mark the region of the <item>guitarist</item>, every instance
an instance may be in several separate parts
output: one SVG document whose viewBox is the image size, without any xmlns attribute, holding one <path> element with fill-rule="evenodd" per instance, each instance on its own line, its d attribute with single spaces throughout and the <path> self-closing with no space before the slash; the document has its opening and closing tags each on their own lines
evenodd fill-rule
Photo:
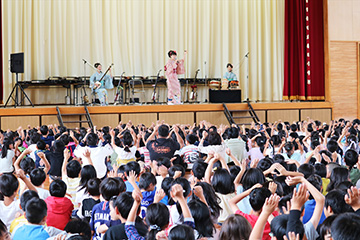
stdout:
<svg viewBox="0 0 360 240">
<path fill-rule="evenodd" d="M 108 104 L 108 96 L 107 89 L 111 89 L 114 88 L 113 83 L 113 77 L 111 73 L 111 65 L 108 70 L 109 74 L 104 76 L 104 74 L 102 71 L 102 65 L 99 63 L 95 63 L 94 66 L 96 68 L 96 72 L 90 77 L 90 87 L 98 96 L 101 106 L 107 106 Z"/>
</svg>

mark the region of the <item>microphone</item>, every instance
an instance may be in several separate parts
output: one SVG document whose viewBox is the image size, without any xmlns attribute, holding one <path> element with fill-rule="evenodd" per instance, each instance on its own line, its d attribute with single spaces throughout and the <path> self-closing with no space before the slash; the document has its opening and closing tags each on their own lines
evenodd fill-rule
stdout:
<svg viewBox="0 0 360 240">
<path fill-rule="evenodd" d="M 246 52 L 248 53 L 244 56 L 248 58 L 249 56 L 249 52 Z"/>
<path fill-rule="evenodd" d="M 85 65 L 85 63 L 86 63 L 88 62 L 84 59 L 82 59 Z"/>
<path fill-rule="evenodd" d="M 157 74 L 158 75 L 161 73 L 162 69 L 160 69 Z"/>
<path fill-rule="evenodd" d="M 197 73 L 201 70 L 199 69 L 197 69 L 196 72 Z"/>
<path fill-rule="evenodd" d="M 120 75 L 122 76 L 126 73 L 124 72 Z"/>
</svg>

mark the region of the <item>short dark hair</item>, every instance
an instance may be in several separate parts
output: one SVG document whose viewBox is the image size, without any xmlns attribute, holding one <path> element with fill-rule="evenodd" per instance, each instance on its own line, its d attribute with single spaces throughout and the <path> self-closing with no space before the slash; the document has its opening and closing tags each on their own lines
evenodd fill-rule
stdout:
<svg viewBox="0 0 360 240">
<path fill-rule="evenodd" d="M 158 127 L 158 132 L 159 136 L 164 137 L 168 137 L 169 133 L 169 126 L 167 125 L 163 125 L 165 124 L 161 125 Z"/>
<path fill-rule="evenodd" d="M 39 196 L 37 192 L 32 190 L 27 190 L 21 195 L 20 200 L 20 206 L 23 211 L 27 210 L 26 209 L 26 206 L 27 202 L 33 198 L 39 198 Z"/>
<path fill-rule="evenodd" d="M 271 191 L 267 188 L 262 187 L 260 188 L 256 188 L 251 191 L 249 200 L 250 204 L 254 211 L 260 211 L 262 208 L 265 202 L 266 198 L 269 198 L 271 195 Z"/>
<path fill-rule="evenodd" d="M 314 166 L 307 163 L 303 163 L 305 164 L 300 165 L 298 169 L 298 172 L 302 173 L 303 175 L 304 173 L 304 178 L 307 179 L 307 178 L 315 173 L 315 169 Z"/>
<path fill-rule="evenodd" d="M 123 192 L 123 193 L 116 197 L 116 199 L 114 203 L 114 207 L 116 207 L 120 214 L 124 219 L 127 219 L 132 206 L 134 202 L 134 200 L 132 197 L 131 193 L 127 192 Z"/>
<path fill-rule="evenodd" d="M 47 206 L 45 201 L 39 198 L 32 198 L 27 202 L 25 210 L 26 215 L 26 219 L 27 219 L 29 223 L 36 224 L 40 224 L 41 222 L 47 214 Z"/>
<path fill-rule="evenodd" d="M 326 178 L 327 173 L 326 166 L 325 164 L 321 163 L 317 164 L 315 164 L 315 174 L 316 174 L 323 178 Z"/>
<path fill-rule="evenodd" d="M 136 175 L 139 175 L 141 170 L 140 165 L 138 162 L 132 161 L 130 162 L 128 162 L 125 166 L 125 170 L 128 177 L 130 172 L 130 171 L 134 171 Z"/>
<path fill-rule="evenodd" d="M 63 152 L 65 147 L 65 143 L 63 141 L 59 140 L 55 140 L 53 144 L 52 143 L 53 151 L 56 152 Z M 61 136 L 65 136 L 67 135 L 63 135 Z"/>
<path fill-rule="evenodd" d="M 339 190 L 336 189 L 329 192 L 328 193 L 325 197 L 325 205 L 324 203 L 325 208 L 331 207 L 333 213 L 335 214 L 339 214 L 347 212 L 353 212 L 353 209 L 345 202 L 344 198 L 346 194 L 346 193 L 340 190 Z"/>
<path fill-rule="evenodd" d="M 45 150 L 46 148 L 46 143 L 42 140 L 40 139 L 36 144 L 38 150 Z"/>
<path fill-rule="evenodd" d="M 100 65 L 101 65 L 101 64 L 97 62 L 97 63 L 94 64 L 95 69 L 96 68 Z"/>
<path fill-rule="evenodd" d="M 289 219 L 289 215 L 285 214 L 275 217 L 271 222 L 271 226 L 270 224 L 271 230 L 271 231 L 277 239 L 283 239 L 284 234 L 285 235 L 288 236 L 288 234 L 286 230 Z M 297 220 L 293 227 L 292 228 L 295 232 L 295 234 L 299 234 L 300 238 L 302 240 L 305 232 L 303 224 L 300 220 Z"/>
<path fill-rule="evenodd" d="M 168 173 L 170 177 L 174 177 L 176 171 L 181 171 L 181 177 L 184 177 L 185 175 L 185 168 L 182 166 L 178 164 L 176 164 L 169 168 Z"/>
<path fill-rule="evenodd" d="M 352 149 L 348 149 L 345 153 L 344 158 L 345 164 L 350 168 L 352 168 L 358 161 L 358 156 L 359 156 L 357 152 L 356 151 Z"/>
<path fill-rule="evenodd" d="M 9 173 L 4 173 L 4 174 L 0 176 L 0 191 L 3 196 L 7 197 L 11 197 L 17 190 L 19 186 L 19 184 L 18 180 L 13 174 Z"/>
<path fill-rule="evenodd" d="M 89 133 L 86 139 L 86 144 L 89 146 L 96 146 L 98 142 L 98 135 L 94 133 Z"/>
<path fill-rule="evenodd" d="M 107 178 L 103 180 L 100 185 L 100 193 L 105 200 L 108 201 L 109 201 L 111 197 L 116 196 L 118 196 L 121 192 L 121 185 L 120 181 L 116 178 Z"/>
<path fill-rule="evenodd" d="M 194 134 L 188 134 L 186 137 L 186 141 L 190 143 L 191 144 L 195 144 L 196 141 L 198 141 L 198 137 Z"/>
<path fill-rule="evenodd" d="M 101 183 L 100 179 L 96 178 L 92 178 L 94 179 L 89 179 L 87 182 L 86 186 L 86 190 L 89 194 L 91 196 L 100 196 L 100 183 Z"/>
<path fill-rule="evenodd" d="M 246 170 L 241 180 L 241 182 L 243 186 L 244 191 L 251 188 L 251 187 L 257 183 L 263 184 L 265 181 L 265 177 L 263 173 L 260 169 L 254 168 L 250 168 Z"/>
<path fill-rule="evenodd" d="M 38 168 L 34 168 L 30 173 L 30 178 L 31 182 L 34 186 L 38 187 L 45 182 L 46 178 L 46 174 L 43 169 Z"/>
<path fill-rule="evenodd" d="M 208 133 L 208 140 L 207 140 L 209 143 L 209 145 L 221 145 L 222 142 L 221 137 L 216 131 L 212 131 Z"/>
<path fill-rule="evenodd" d="M 44 135 L 48 134 L 49 130 L 47 125 L 43 125 L 40 127 L 40 131 L 42 135 Z"/>
<path fill-rule="evenodd" d="M 239 129 L 236 127 L 230 127 L 228 130 L 228 135 L 230 139 L 234 138 L 238 138 L 239 136 Z"/>
<path fill-rule="evenodd" d="M 77 233 L 79 234 L 86 239 L 91 239 L 91 228 L 89 224 L 86 220 L 82 220 L 77 218 L 73 218 L 73 219 L 69 221 L 66 225 L 64 229 L 67 233 L 73 233 L 71 234 Z"/>
<path fill-rule="evenodd" d="M 345 214 L 341 214 L 335 218 L 331 225 L 331 235 L 334 240 L 355 240 L 359 239 L 360 231 L 360 218 L 357 214 L 351 213 L 343 213 Z"/>
<path fill-rule="evenodd" d="M 189 182 L 186 178 L 182 177 L 180 177 L 176 179 L 172 182 L 173 185 L 178 184 L 180 184 L 182 186 L 183 190 L 183 195 L 185 198 L 189 195 L 191 191 L 191 187 Z"/>
<path fill-rule="evenodd" d="M 152 184 L 155 186 L 157 181 L 156 182 L 156 178 L 152 173 L 148 172 L 143 173 L 140 177 L 139 182 L 139 188 L 142 189 L 147 190 L 151 183 Z"/>
<path fill-rule="evenodd" d="M 235 191 L 235 187 L 230 174 L 226 169 L 223 169 L 221 168 L 216 170 L 213 176 L 211 183 L 214 188 L 215 191 L 222 194 L 227 194 L 232 193 Z"/>
<path fill-rule="evenodd" d="M 58 197 L 64 197 L 66 193 L 67 189 L 67 186 L 65 182 L 60 179 L 56 179 L 50 184 L 49 191 L 51 196 Z"/>
<path fill-rule="evenodd" d="M 230 67 L 233 68 L 233 65 L 230 63 L 229 62 L 226 66 L 226 68 Z"/>
<path fill-rule="evenodd" d="M 34 169 L 35 169 L 36 166 L 34 160 L 30 157 L 25 157 L 25 158 L 21 160 L 20 164 L 19 164 L 21 169 L 26 173 L 24 174 L 28 174 Z"/>
<path fill-rule="evenodd" d="M 329 142 L 328 140 L 327 147 L 328 151 L 331 151 L 329 152 L 334 153 L 338 148 L 338 143 L 334 140 L 330 140 Z"/>
<path fill-rule="evenodd" d="M 164 166 L 169 169 L 171 166 L 171 162 L 169 158 L 165 157 L 161 157 L 156 160 L 157 164 L 158 167 L 163 166 Z"/>
<path fill-rule="evenodd" d="M 204 177 L 208 164 L 202 160 L 197 160 L 199 161 L 195 161 L 194 165 L 193 163 L 192 171 L 194 175 L 198 180 L 202 180 Z"/>
<path fill-rule="evenodd" d="M 81 165 L 78 161 L 74 160 L 72 160 L 68 162 L 66 166 L 67 176 L 70 178 L 75 178 L 79 177 L 79 176 L 81 169 Z"/>
<path fill-rule="evenodd" d="M 182 239 L 191 240 L 195 240 L 195 238 L 194 229 L 187 225 L 183 224 L 179 224 L 172 228 L 169 233 L 168 240 L 184 240 Z"/>
</svg>

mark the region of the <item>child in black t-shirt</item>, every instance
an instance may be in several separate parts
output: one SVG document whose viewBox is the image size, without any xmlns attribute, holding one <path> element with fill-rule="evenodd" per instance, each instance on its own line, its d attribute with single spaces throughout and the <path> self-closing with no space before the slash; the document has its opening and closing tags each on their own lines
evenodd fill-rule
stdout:
<svg viewBox="0 0 360 240">
<path fill-rule="evenodd" d="M 90 196 L 89 198 L 85 198 L 82 202 L 80 208 L 78 212 L 78 217 L 86 219 L 89 223 L 91 216 L 92 210 L 94 205 L 100 203 L 100 193 L 99 191 L 100 179 L 96 178 L 89 180 L 86 186 L 86 192 L 88 192 Z"/>
</svg>

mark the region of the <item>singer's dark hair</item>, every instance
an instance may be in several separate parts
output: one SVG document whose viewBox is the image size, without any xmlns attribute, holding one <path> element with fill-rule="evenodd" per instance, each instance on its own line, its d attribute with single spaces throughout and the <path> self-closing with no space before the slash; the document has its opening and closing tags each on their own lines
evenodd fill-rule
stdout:
<svg viewBox="0 0 360 240">
<path fill-rule="evenodd" d="M 95 63 L 94 66 L 96 68 L 100 65 L 102 64 L 98 63 Z"/>
<path fill-rule="evenodd" d="M 230 63 L 228 63 L 226 67 L 227 68 L 229 67 L 233 68 L 233 65 Z"/>
<path fill-rule="evenodd" d="M 176 51 L 172 50 L 171 49 L 168 53 L 169 58 L 173 55 L 177 55 Z"/>
</svg>

